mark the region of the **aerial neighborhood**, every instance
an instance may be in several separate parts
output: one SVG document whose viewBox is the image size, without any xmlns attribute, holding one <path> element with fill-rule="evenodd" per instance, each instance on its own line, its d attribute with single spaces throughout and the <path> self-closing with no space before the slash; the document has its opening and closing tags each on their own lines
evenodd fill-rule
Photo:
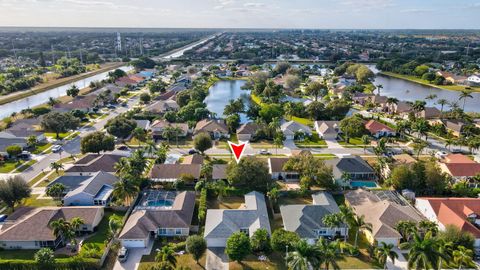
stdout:
<svg viewBox="0 0 480 270">
<path fill-rule="evenodd" d="M 455 53 L 429 52 L 424 47 L 449 46 L 427 35 L 406 33 L 394 39 L 383 33 L 310 33 L 282 31 L 274 35 L 269 32 L 207 32 L 183 33 L 178 40 L 167 34 L 153 34 L 143 39 L 139 50 L 133 34 L 114 46 L 106 45 L 101 54 L 85 48 L 81 60 L 69 53 L 54 61 L 42 54 L 43 61 L 25 62 L 17 75 L 39 70 L 31 87 L 43 86 L 49 73 L 71 79 L 61 95 L 48 97 L 40 103 L 3 114 L 0 135 L 0 203 L 0 269 L 295 269 L 475 269 L 480 261 L 480 103 L 480 40 L 476 35 L 476 48 L 467 57 L 456 60 Z M 13 94 L 14 70 L 0 67 L 0 90 Z M 85 34 L 85 47 L 106 43 L 104 34 Z M 416 53 L 398 54 L 402 43 L 396 39 L 408 39 Z M 245 144 L 242 157 L 237 162 L 229 143 Z M 89 72 L 96 78 L 83 85 L 75 77 Z M 391 51 L 383 53 L 376 42 L 388 45 Z M 451 43 L 464 43 L 456 35 L 448 36 Z M 362 36 L 362 45 L 352 41 Z M 161 44 L 170 44 L 165 51 Z M 8 85 L 3 77 L 12 79 Z"/>
</svg>

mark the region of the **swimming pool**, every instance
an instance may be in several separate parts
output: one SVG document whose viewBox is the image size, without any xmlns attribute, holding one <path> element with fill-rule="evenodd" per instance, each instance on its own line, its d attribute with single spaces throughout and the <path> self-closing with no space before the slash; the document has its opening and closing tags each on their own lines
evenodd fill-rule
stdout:
<svg viewBox="0 0 480 270">
<path fill-rule="evenodd" d="M 378 186 L 376 182 L 372 181 L 351 181 L 350 184 L 351 187 L 356 188 L 360 187 L 373 188 L 377 188 Z"/>
<path fill-rule="evenodd" d="M 165 200 L 161 199 L 162 200 L 153 200 L 147 201 L 145 202 L 145 206 L 165 207 L 171 207 L 173 205 L 173 201 L 169 200 Z"/>
</svg>

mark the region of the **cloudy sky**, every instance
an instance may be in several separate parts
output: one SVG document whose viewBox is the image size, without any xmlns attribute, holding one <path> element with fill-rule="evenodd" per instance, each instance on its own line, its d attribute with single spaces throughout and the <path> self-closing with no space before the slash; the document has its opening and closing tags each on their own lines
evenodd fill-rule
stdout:
<svg viewBox="0 0 480 270">
<path fill-rule="evenodd" d="M 379 29 L 427 28 L 441 29 L 450 28 L 480 29 L 480 0 L 316 0 L 0 0 L 0 26 L 42 26 L 85 27 L 160 27 L 213 28 L 371 28 Z"/>
</svg>

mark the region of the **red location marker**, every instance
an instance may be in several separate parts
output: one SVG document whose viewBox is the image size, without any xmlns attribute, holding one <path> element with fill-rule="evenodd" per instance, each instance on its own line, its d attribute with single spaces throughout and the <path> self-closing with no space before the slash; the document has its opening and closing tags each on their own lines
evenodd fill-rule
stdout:
<svg viewBox="0 0 480 270">
<path fill-rule="evenodd" d="M 241 142 L 238 144 L 233 143 L 229 141 L 228 142 L 230 148 L 234 154 L 235 159 L 237 163 L 239 162 L 242 156 L 245 149 L 245 147 L 248 142 Z"/>
</svg>

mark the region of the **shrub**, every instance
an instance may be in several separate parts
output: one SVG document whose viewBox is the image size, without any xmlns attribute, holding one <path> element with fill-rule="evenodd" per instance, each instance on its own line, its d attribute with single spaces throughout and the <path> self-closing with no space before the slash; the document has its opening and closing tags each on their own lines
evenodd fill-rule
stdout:
<svg viewBox="0 0 480 270">
<path fill-rule="evenodd" d="M 204 188 L 201 190 L 200 199 L 198 212 L 198 216 L 199 224 L 204 224 L 206 216 L 207 208 L 207 190 L 208 189 Z"/>
</svg>

